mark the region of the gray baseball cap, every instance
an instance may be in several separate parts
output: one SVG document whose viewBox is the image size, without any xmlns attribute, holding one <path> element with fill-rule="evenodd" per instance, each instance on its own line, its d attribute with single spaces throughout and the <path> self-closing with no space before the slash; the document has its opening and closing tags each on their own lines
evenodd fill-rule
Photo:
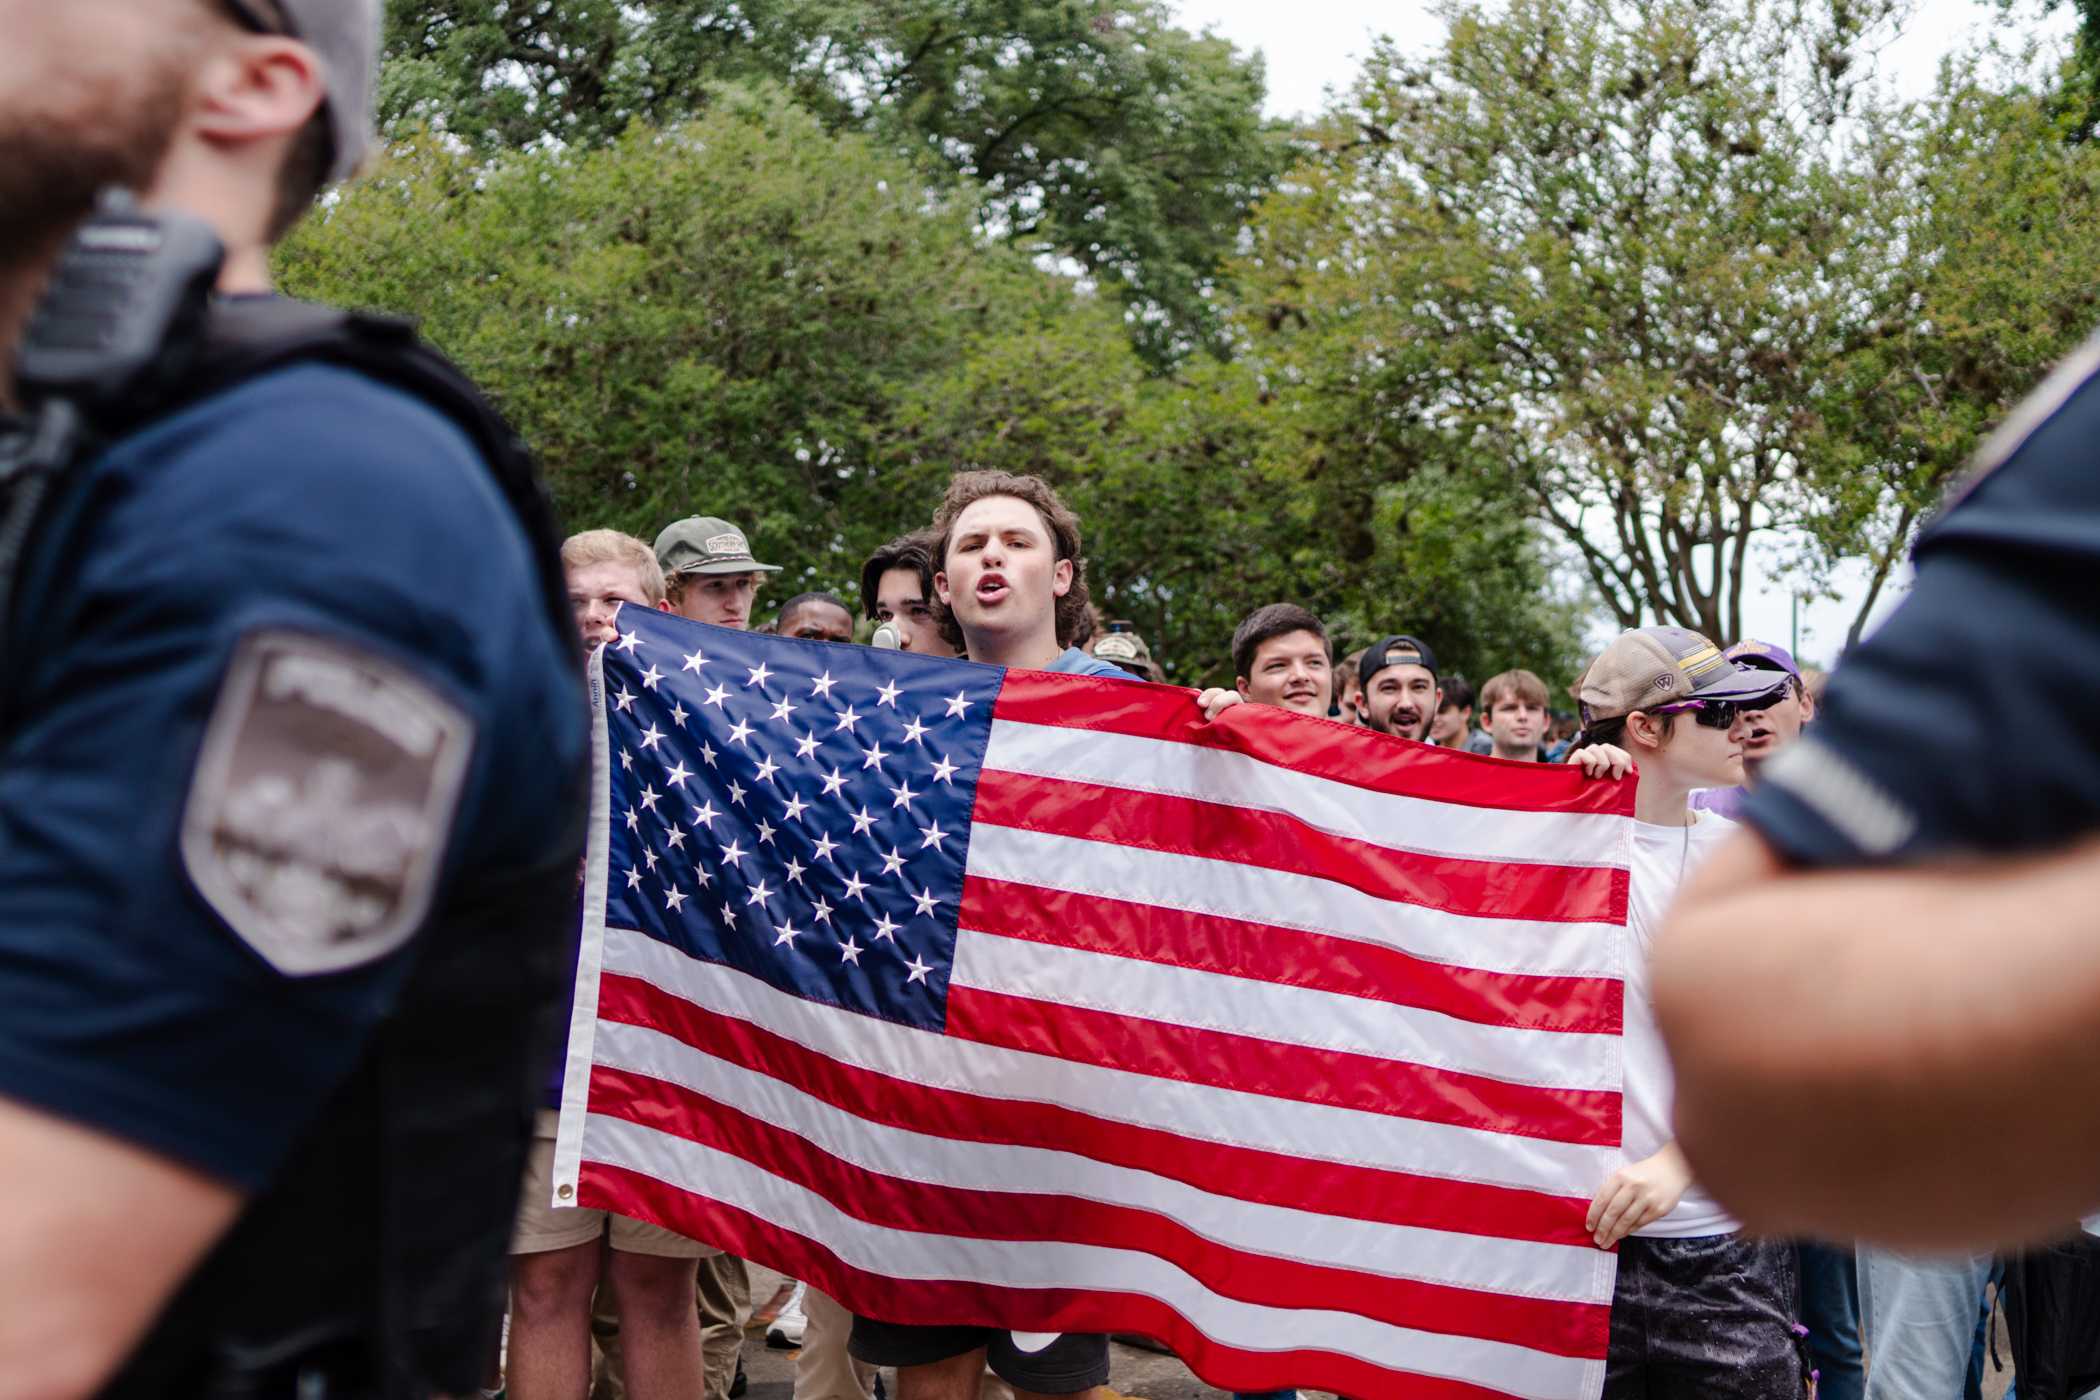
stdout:
<svg viewBox="0 0 2100 1400">
<path fill-rule="evenodd" d="M 333 158 L 329 178 L 333 183 L 354 175 L 374 143 L 374 110 L 381 39 L 381 0 L 227 0 L 232 10 L 258 33 L 285 33 L 315 51 L 325 63 L 327 88 L 326 111 L 333 140 Z"/>
<path fill-rule="evenodd" d="M 742 529 L 721 518 L 691 516 L 668 525 L 657 537 L 653 549 L 666 577 L 684 574 L 723 574 L 778 571 L 780 566 L 756 562 Z"/>
</svg>

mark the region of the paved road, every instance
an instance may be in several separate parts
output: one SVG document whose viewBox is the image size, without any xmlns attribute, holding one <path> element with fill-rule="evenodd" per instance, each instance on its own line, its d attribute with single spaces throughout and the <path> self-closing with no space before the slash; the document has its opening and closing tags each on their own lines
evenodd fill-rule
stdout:
<svg viewBox="0 0 2100 1400">
<path fill-rule="evenodd" d="M 1227 1393 L 1199 1382 L 1174 1358 L 1116 1343 L 1113 1348 L 1111 1387 L 1115 1394 L 1133 1400 L 1227 1400 Z M 750 1388 L 745 1400 L 791 1400 L 794 1352 L 767 1348 L 762 1335 L 755 1331 L 746 1341 L 744 1355 Z M 753 1294 L 760 1298 L 770 1297 L 779 1284 L 779 1275 L 753 1266 Z M 885 1377 L 891 1397 L 895 1395 L 893 1374 Z"/>
<path fill-rule="evenodd" d="M 1113 1349 L 1111 1387 L 1115 1395 L 1133 1400 L 1228 1400 L 1227 1393 L 1199 1382 L 1174 1358 L 1118 1344 Z M 761 1334 L 755 1332 L 747 1341 L 744 1356 L 751 1384 L 746 1400 L 791 1400 L 794 1352 L 768 1349 Z M 1987 1375 L 1983 1389 L 1985 1400 L 2002 1400 L 2012 1376 L 1993 1367 Z M 779 1275 L 753 1266 L 753 1293 L 762 1298 L 770 1298 L 781 1283 Z M 1998 1355 L 2009 1360 L 2009 1346 L 2004 1340 L 2002 1315 Z M 892 1398 L 895 1394 L 893 1374 L 885 1377 Z M 1333 1400 L 1321 1393 L 1306 1392 L 1308 1397 Z"/>
</svg>

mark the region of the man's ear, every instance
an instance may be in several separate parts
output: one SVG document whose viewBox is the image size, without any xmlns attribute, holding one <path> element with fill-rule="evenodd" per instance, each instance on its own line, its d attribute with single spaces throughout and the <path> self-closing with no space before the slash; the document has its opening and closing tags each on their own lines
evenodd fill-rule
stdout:
<svg viewBox="0 0 2100 1400">
<path fill-rule="evenodd" d="M 658 601 L 654 606 L 656 610 L 667 613 L 673 613 L 675 609 L 667 597 Z"/>
<path fill-rule="evenodd" d="M 1816 699 L 1814 693 L 1805 684 L 1798 683 L 1798 702 L 1804 724 L 1814 720 L 1816 713 Z"/>
<path fill-rule="evenodd" d="M 1073 561 L 1069 559 L 1057 561 L 1053 573 L 1053 594 L 1058 597 L 1065 597 L 1069 592 L 1074 578 L 1075 570 Z"/>
<path fill-rule="evenodd" d="M 244 36 L 225 44 L 206 61 L 196 86 L 197 102 L 191 119 L 198 134 L 211 143 L 232 147 L 255 140 L 294 137 L 319 110 L 326 95 L 325 73 L 320 58 L 304 44 L 282 36 Z"/>
<path fill-rule="evenodd" d="M 1252 700 L 1249 691 L 1249 679 L 1243 676 L 1236 678 L 1235 685 L 1237 692 L 1243 700 Z"/>
<path fill-rule="evenodd" d="M 933 583 L 935 593 L 941 603 L 947 605 L 951 603 L 950 591 L 948 577 L 944 571 L 935 572 Z"/>
<path fill-rule="evenodd" d="M 1660 749 L 1662 722 L 1660 718 L 1644 711 L 1633 711 L 1627 715 L 1624 732 L 1628 737 L 1651 749 Z"/>
</svg>

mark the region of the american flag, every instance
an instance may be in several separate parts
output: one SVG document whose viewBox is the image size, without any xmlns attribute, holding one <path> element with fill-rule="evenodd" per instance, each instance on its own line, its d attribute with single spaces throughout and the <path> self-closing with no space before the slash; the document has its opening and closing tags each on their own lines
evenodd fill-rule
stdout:
<svg viewBox="0 0 2100 1400">
<path fill-rule="evenodd" d="M 1620 1031 L 1631 785 L 1586 781 L 1572 768 L 1498 762 L 1249 705 L 1205 723 L 1189 691 L 733 632 L 629 607 L 592 666 L 600 770 L 554 1202 L 606 1208 L 727 1247 L 886 1320 L 1156 1336 L 1213 1384 L 1243 1391 L 1295 1385 L 1360 1397 L 1594 1397 L 1601 1392 L 1615 1262 L 1582 1229 L 1588 1199 L 1620 1160 Z"/>
</svg>

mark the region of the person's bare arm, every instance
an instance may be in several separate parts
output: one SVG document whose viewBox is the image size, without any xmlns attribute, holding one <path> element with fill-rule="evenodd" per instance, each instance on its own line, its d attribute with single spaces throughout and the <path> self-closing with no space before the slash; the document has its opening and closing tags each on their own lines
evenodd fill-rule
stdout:
<svg viewBox="0 0 2100 1400">
<path fill-rule="evenodd" d="M 1723 849 L 1688 885 L 1654 950 L 1656 1008 L 1677 1075 L 1677 1137 L 1699 1181 L 1751 1228 L 1937 1249 L 2010 1243 L 2062 1231 L 2100 1203 L 2100 840 L 2042 857 L 1913 868 L 1807 872 L 1787 869 L 1754 832 Z"/>
<path fill-rule="evenodd" d="M 238 1192 L 162 1157 L 0 1098 L 0 1177 L 8 1199 L 0 1214 L 0 1400 L 70 1400 L 96 1393 L 141 1339 L 152 1321 L 208 1249 L 231 1224 L 242 1201 Z"/>
</svg>

